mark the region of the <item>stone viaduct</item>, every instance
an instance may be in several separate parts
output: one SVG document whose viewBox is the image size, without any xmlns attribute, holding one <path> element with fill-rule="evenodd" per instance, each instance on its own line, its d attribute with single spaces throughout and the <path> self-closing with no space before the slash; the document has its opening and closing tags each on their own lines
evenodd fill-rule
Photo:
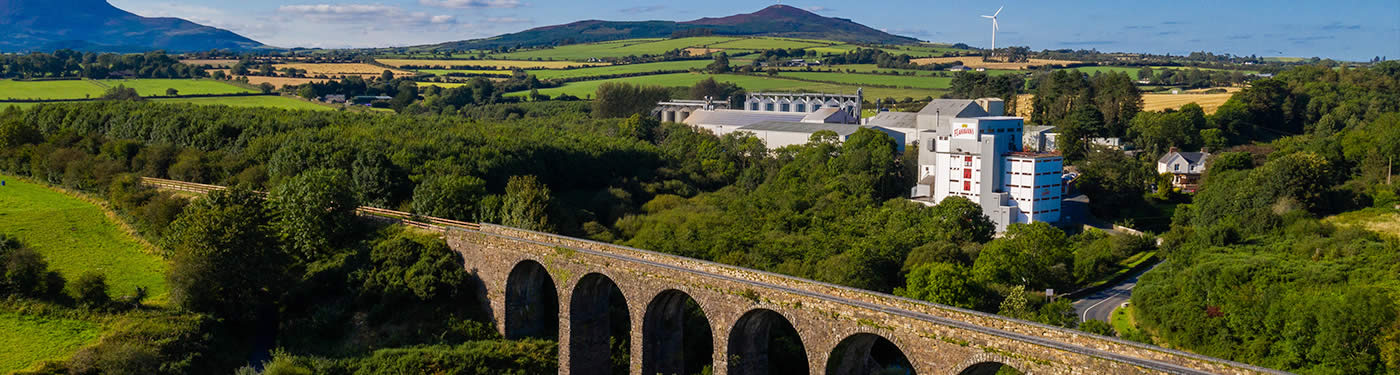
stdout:
<svg viewBox="0 0 1400 375">
<path fill-rule="evenodd" d="M 790 325 L 797 334 L 810 375 L 871 374 L 882 368 L 875 347 L 893 345 L 917 374 L 952 375 L 974 373 L 988 364 L 1007 365 L 1027 374 L 1241 374 L 1282 373 L 1273 370 L 971 311 L 731 266 L 573 238 L 483 224 L 477 228 L 445 230 L 449 245 L 464 256 L 466 268 L 480 278 L 485 290 L 481 302 L 506 338 L 558 337 L 560 374 L 610 374 L 610 320 L 627 321 L 630 340 L 630 374 L 670 374 L 683 372 L 686 335 L 699 326 L 683 318 L 686 309 L 697 305 L 708 323 L 713 353 L 704 363 L 713 364 L 713 374 L 793 374 L 793 369 L 768 368 L 769 332 L 779 324 Z"/>
</svg>

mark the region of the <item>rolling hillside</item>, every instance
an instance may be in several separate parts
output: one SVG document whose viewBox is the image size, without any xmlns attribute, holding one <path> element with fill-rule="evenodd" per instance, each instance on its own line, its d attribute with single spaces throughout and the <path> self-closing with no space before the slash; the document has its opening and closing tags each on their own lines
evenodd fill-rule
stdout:
<svg viewBox="0 0 1400 375">
<path fill-rule="evenodd" d="M 916 39 L 887 33 L 841 18 L 824 17 L 795 7 L 783 5 L 774 5 L 753 13 L 717 18 L 704 18 L 685 22 L 663 21 L 633 21 L 623 22 L 588 20 L 559 25 L 541 27 L 520 32 L 482 39 L 452 42 L 420 47 L 458 50 L 489 49 L 500 47 L 536 47 L 642 38 L 667 38 L 678 32 L 707 32 L 716 35 L 747 36 L 772 36 L 866 43 L 897 44 L 916 43 Z"/>
<path fill-rule="evenodd" d="M 243 50 L 262 47 L 260 43 L 227 30 L 201 25 L 180 18 L 151 18 L 139 16 L 115 7 L 104 0 L 0 0 L 0 52 L 51 51 L 66 48 L 83 51 L 118 52 L 140 52 L 154 50 L 177 52 L 219 49 Z"/>
</svg>

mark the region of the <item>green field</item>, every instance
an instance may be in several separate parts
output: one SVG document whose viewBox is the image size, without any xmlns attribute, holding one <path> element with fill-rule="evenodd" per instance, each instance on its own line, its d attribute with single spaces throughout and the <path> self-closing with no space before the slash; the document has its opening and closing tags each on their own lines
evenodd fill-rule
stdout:
<svg viewBox="0 0 1400 375">
<path fill-rule="evenodd" d="M 75 80 L 53 81 L 16 81 L 6 80 L 0 81 L 0 99 L 80 99 L 101 97 L 110 87 L 121 85 L 133 88 L 142 96 L 165 96 L 167 88 L 176 88 L 180 95 L 199 95 L 245 93 L 254 91 L 226 83 L 212 80 L 172 79 L 135 79 L 133 80 Z"/>
<path fill-rule="evenodd" d="M 23 315 L 9 312 L 0 312 L 0 374 L 8 374 L 14 371 L 26 369 L 42 361 L 59 360 L 70 356 L 86 343 L 97 338 L 99 331 L 99 325 L 89 321 Z"/>
<path fill-rule="evenodd" d="M 854 85 L 873 85 L 892 86 L 905 88 L 928 89 L 932 90 L 941 89 L 947 89 L 951 87 L 952 77 L 906 76 L 846 73 L 816 72 L 789 71 L 780 73 L 780 77 Z"/>
<path fill-rule="evenodd" d="M 781 49 L 792 49 L 797 48 L 804 49 L 808 48 L 829 46 L 840 43 L 811 40 L 791 39 L 765 38 L 747 38 L 720 43 L 712 44 L 708 46 L 709 48 L 748 50 Z"/>
<path fill-rule="evenodd" d="M 73 280 L 86 271 L 96 271 L 105 274 L 113 296 L 129 295 L 139 286 L 147 288 L 154 301 L 164 300 L 167 289 L 163 275 L 167 264 L 157 256 L 145 253 L 140 243 L 111 220 L 104 209 L 92 203 L 41 186 L 0 175 L 7 182 L 0 190 L 0 232 L 14 236 L 27 246 L 42 254 L 51 268 L 56 270 L 69 280 Z"/>
<path fill-rule="evenodd" d="M 181 98 L 151 99 L 160 103 L 190 103 L 200 105 L 225 105 L 233 107 L 269 107 L 294 110 L 314 110 L 319 111 L 334 110 L 334 107 L 314 103 L 298 99 L 279 96 L 238 96 L 234 97 Z"/>
<path fill-rule="evenodd" d="M 424 69 L 415 71 L 419 72 L 444 76 L 453 73 L 458 73 L 472 75 L 490 75 L 510 77 L 513 73 L 509 70 L 461 70 L 439 69 Z"/>
<path fill-rule="evenodd" d="M 649 55 L 660 55 L 672 50 L 703 46 L 741 39 L 736 37 L 693 37 L 688 38 L 653 40 L 648 39 L 638 40 L 610 41 L 610 42 L 569 45 L 543 49 L 531 50 L 501 54 L 493 54 L 492 58 L 519 60 L 535 59 L 584 61 L 590 58 L 604 58 Z"/>
<path fill-rule="evenodd" d="M 702 69 L 712 63 L 714 60 L 686 60 L 682 61 L 673 61 L 650 63 L 607 66 L 564 70 L 531 70 L 526 72 L 534 75 L 539 79 L 563 79 L 602 76 L 622 74 L 664 71 L 682 71 L 692 69 Z"/>
<path fill-rule="evenodd" d="M 798 91 L 828 93 L 854 94 L 860 86 L 808 82 L 762 76 L 738 75 L 726 74 L 718 75 L 683 73 L 655 75 L 568 83 L 560 87 L 540 90 L 541 94 L 555 96 L 565 93 L 582 98 L 587 98 L 594 94 L 599 86 L 606 82 L 620 82 L 643 85 L 653 85 L 667 87 L 684 87 L 693 86 L 696 82 L 712 77 L 721 82 L 732 82 L 749 91 L 782 91 L 793 92 Z M 865 88 L 865 95 L 869 98 L 881 98 L 885 97 L 900 98 L 908 97 L 921 98 L 928 96 L 939 97 L 946 90 Z M 527 92 L 517 92 L 508 95 L 514 96 L 523 95 Z"/>
<path fill-rule="evenodd" d="M 1114 309 L 1110 318 L 1110 324 L 1119 335 L 1121 337 L 1127 337 L 1131 334 L 1138 334 L 1138 329 L 1135 318 L 1135 308 L 1131 305 Z"/>
<path fill-rule="evenodd" d="M 1087 74 L 1092 75 L 1096 73 L 1119 72 L 1126 73 L 1134 79 L 1140 79 L 1139 74 L 1141 67 L 1125 67 L 1103 66 L 1095 66 L 1091 67 L 1085 67 L 1071 68 L 1074 70 L 1078 70 Z M 1184 70 L 1199 69 L 1205 71 L 1231 71 L 1223 69 L 1202 68 L 1167 66 L 1153 66 L 1152 69 L 1157 72 L 1168 69 L 1175 70 Z M 1257 71 L 1239 71 L 1246 74 L 1258 73 Z"/>
</svg>

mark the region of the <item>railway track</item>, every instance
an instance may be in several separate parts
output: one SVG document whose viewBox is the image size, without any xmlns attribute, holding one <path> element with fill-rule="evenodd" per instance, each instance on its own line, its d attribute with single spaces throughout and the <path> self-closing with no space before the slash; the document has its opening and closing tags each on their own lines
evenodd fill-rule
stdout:
<svg viewBox="0 0 1400 375">
<path fill-rule="evenodd" d="M 480 230 L 480 224 L 439 218 L 416 215 L 405 212 L 367 206 L 362 206 L 356 209 L 356 213 L 362 216 L 391 220 L 409 226 L 432 231 L 445 232 L 450 228 L 455 228 L 473 230 Z M 227 187 L 216 185 L 203 184 L 165 179 L 142 177 L 142 184 L 163 190 L 176 191 L 202 195 L 212 192 L 228 189 Z"/>
</svg>

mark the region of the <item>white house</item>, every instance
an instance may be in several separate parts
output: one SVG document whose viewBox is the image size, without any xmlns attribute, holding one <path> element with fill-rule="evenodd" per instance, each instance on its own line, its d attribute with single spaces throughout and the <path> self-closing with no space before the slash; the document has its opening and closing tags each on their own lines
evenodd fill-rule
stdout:
<svg viewBox="0 0 1400 375">
<path fill-rule="evenodd" d="M 1159 174 L 1172 174 L 1172 185 L 1185 191 L 1194 192 L 1198 187 L 1200 177 L 1205 173 L 1208 160 L 1211 155 L 1207 152 L 1181 152 L 1174 147 L 1157 161 L 1157 170 Z"/>
</svg>

